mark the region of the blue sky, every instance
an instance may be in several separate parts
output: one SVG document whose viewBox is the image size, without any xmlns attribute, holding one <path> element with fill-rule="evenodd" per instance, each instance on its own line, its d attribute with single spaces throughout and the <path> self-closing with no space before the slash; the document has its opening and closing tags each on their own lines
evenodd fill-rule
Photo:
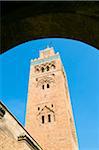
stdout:
<svg viewBox="0 0 99 150">
<path fill-rule="evenodd" d="M 93 47 L 81 42 L 73 40 L 61 38 L 50 38 L 48 39 L 42 39 L 30 41 L 22 44 L 6 52 L 0 56 L 0 99 L 24 126 L 25 122 L 26 106 L 29 74 L 30 68 L 30 60 L 35 58 L 39 56 L 39 51 L 45 48 L 49 45 L 54 46 L 55 52 L 59 52 L 67 75 L 69 89 L 74 116 L 77 132 L 79 143 L 80 150 L 99 150 L 99 51 Z"/>
</svg>

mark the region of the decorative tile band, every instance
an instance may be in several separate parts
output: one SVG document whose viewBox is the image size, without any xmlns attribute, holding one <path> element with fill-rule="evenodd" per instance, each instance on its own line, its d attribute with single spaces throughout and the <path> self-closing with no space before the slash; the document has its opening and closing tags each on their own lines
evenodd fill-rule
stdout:
<svg viewBox="0 0 99 150">
<path fill-rule="evenodd" d="M 56 55 L 48 57 L 48 58 L 41 59 L 39 60 L 40 59 L 33 61 L 31 61 L 31 64 L 34 65 L 42 64 L 42 63 L 51 61 L 56 59 L 60 59 L 60 55 L 58 54 L 56 54 Z"/>
</svg>

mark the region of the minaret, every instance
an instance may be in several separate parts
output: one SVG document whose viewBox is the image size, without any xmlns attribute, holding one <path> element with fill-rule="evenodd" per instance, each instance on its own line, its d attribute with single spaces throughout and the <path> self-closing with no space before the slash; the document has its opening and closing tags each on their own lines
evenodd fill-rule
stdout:
<svg viewBox="0 0 99 150">
<path fill-rule="evenodd" d="M 27 108 L 26 117 L 26 128 L 28 131 L 33 137 L 41 146 L 44 150 L 78 150 L 78 145 L 75 126 L 73 116 L 69 93 L 66 76 L 60 57 L 59 53 L 54 54 L 54 50 L 53 47 L 49 48 L 48 46 L 47 48 L 41 51 L 40 50 L 40 55 L 38 59 L 35 59 L 31 61 L 30 72 L 29 82 L 28 93 Z"/>
</svg>

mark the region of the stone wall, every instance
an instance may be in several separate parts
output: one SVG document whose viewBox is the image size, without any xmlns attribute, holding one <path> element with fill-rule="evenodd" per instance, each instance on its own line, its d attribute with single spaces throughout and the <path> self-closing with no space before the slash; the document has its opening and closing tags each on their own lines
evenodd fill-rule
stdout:
<svg viewBox="0 0 99 150">
<path fill-rule="evenodd" d="M 24 128 L 16 119 L 6 108 L 0 101 L 0 150 L 41 150 L 40 146 L 37 144 L 35 140 L 33 140 L 26 130 Z"/>
</svg>

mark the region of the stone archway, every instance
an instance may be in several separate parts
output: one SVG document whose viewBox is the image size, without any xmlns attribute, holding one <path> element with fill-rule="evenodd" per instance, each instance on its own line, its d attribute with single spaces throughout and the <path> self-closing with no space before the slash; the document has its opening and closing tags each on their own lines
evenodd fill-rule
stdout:
<svg viewBox="0 0 99 150">
<path fill-rule="evenodd" d="M 99 7 L 99 3 L 97 2 L 79 2 L 81 1 L 75 2 L 50 2 L 46 1 L 36 2 L 9 2 L 5 1 L 7 2 L 2 2 L 2 12 L 1 16 L 2 16 L 1 22 L 2 20 L 1 29 L 1 53 L 2 53 L 13 47 L 18 45 L 24 42 L 35 39 L 49 37 L 62 37 L 75 39 L 89 44 L 97 48 L 99 48 L 99 10 L 98 12 Z"/>
</svg>

